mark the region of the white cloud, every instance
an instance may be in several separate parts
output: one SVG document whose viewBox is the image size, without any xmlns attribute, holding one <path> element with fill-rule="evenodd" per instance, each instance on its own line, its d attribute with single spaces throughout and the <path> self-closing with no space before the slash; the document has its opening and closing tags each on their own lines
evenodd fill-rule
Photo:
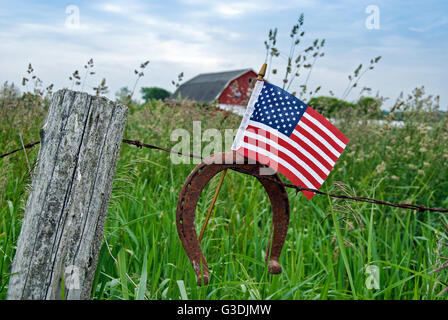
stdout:
<svg viewBox="0 0 448 320">
<path fill-rule="evenodd" d="M 256 13 L 277 12 L 292 9 L 306 8 L 319 6 L 320 1 L 314 0 L 279 0 L 274 2 L 269 0 L 246 1 L 236 0 L 217 1 L 201 0 L 181 0 L 181 2 L 194 8 L 191 16 L 200 17 L 215 17 L 219 19 L 238 18 Z"/>
<path fill-rule="evenodd" d="M 98 5 L 98 10 L 106 12 L 117 13 L 121 14 L 125 12 L 126 10 L 124 9 L 125 7 L 119 5 L 108 3 L 103 3 Z"/>
<path fill-rule="evenodd" d="M 80 6 L 81 28 L 75 31 L 64 27 L 64 15 L 43 21 L 33 18 L 16 22 L 14 17 L 8 17 L 10 23 L 0 30 L 0 81 L 13 80 L 18 83 L 25 72 L 28 62 L 32 62 L 37 73 L 47 84 L 55 83 L 57 87 L 69 86 L 68 76 L 76 69 L 81 70 L 86 61 L 93 57 L 97 74 L 88 81 L 90 86 L 96 85 L 105 76 L 111 89 L 110 98 L 122 86 L 132 86 L 135 79 L 133 71 L 143 60 L 151 61 L 139 85 L 164 87 L 172 90 L 171 80 L 176 78 L 179 72 L 184 71 L 185 81 L 199 73 L 250 67 L 257 70 L 265 58 L 263 42 L 268 27 L 280 24 L 278 41 L 289 51 L 289 24 L 285 21 L 291 18 L 291 8 L 316 8 L 322 3 L 307 1 L 278 1 L 274 3 L 263 0 L 259 2 L 240 1 L 216 2 L 200 0 L 183 0 L 184 6 L 176 12 L 160 13 L 161 8 L 152 7 L 151 3 L 125 0 L 95 3 L 89 6 Z M 376 55 L 384 55 L 375 71 L 367 73 L 360 86 L 369 86 L 394 99 L 403 90 L 425 84 L 430 92 L 445 94 L 443 75 L 448 71 L 439 46 L 427 46 L 423 39 L 416 37 L 406 37 L 391 29 L 379 36 L 373 33 L 367 33 L 361 28 L 363 21 L 357 16 L 352 20 L 326 21 L 333 15 L 326 6 L 324 12 L 317 8 L 316 14 L 306 14 L 305 25 L 308 31 L 304 45 L 317 38 L 327 38 L 324 58 L 318 61 L 309 81 L 310 88 L 322 85 L 322 94 L 328 94 L 328 90 L 333 90 L 337 95 L 345 89 L 348 74 L 360 63 L 366 63 Z M 266 30 L 255 30 L 249 26 L 255 21 L 259 24 L 264 21 L 261 17 L 266 17 Z M 275 67 L 283 71 L 284 61 L 278 58 Z M 281 75 L 271 79 L 281 85 Z M 296 22 L 293 16 L 291 24 Z M 365 16 L 361 9 L 360 16 Z"/>
<path fill-rule="evenodd" d="M 0 80 L 13 80 L 18 84 L 29 62 L 33 63 L 36 72 L 47 84 L 55 83 L 56 88 L 71 86 L 67 78 L 76 68 L 82 73 L 82 67 L 91 56 L 95 60 L 96 75 L 89 80 L 89 85 L 93 86 L 100 82 L 102 77 L 106 78 L 111 89 L 109 96 L 113 97 L 114 92 L 120 87 L 133 84 L 134 79 L 133 70 L 142 62 L 149 59 L 151 62 L 141 84 L 147 83 L 171 89 L 171 80 L 176 78 L 179 72 L 184 71 L 187 77 L 193 77 L 196 73 L 250 66 L 253 57 L 241 52 L 240 48 L 228 45 L 229 41 L 237 41 L 242 36 L 237 32 L 229 32 L 221 27 L 195 22 L 172 21 L 144 13 L 141 8 L 134 4 L 123 8 L 118 2 L 113 4 L 94 4 L 95 10 L 110 13 L 119 17 L 112 19 L 99 19 L 93 15 L 89 15 L 84 8 L 81 12 L 81 28 L 76 30 L 65 28 L 62 20 L 56 20 L 45 24 L 32 22 L 13 25 L 9 30 L 2 30 L 0 34 L 0 51 L 3 57 L 0 61 L 1 76 Z"/>
<path fill-rule="evenodd" d="M 416 32 L 426 32 L 431 30 L 442 26 L 448 24 L 448 18 L 446 17 L 444 18 L 439 20 L 428 25 L 419 27 L 409 27 L 409 30 Z"/>
<path fill-rule="evenodd" d="M 244 13 L 245 12 L 243 8 L 238 8 L 234 6 L 224 5 L 218 5 L 215 10 L 220 14 L 224 15 L 225 16 L 238 16 Z"/>
</svg>

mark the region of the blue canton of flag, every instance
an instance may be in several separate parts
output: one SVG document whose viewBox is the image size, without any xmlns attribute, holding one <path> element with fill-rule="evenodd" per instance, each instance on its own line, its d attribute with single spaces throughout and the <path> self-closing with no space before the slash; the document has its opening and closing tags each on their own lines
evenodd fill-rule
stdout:
<svg viewBox="0 0 448 320">
<path fill-rule="evenodd" d="M 279 87 L 263 81 L 257 81 L 248 104 L 247 108 L 233 145 L 232 149 L 249 158 L 264 164 L 285 176 L 295 185 L 311 189 L 319 189 L 327 177 L 349 141 L 342 133 L 320 114 L 300 100 Z M 309 191 L 302 191 L 310 200 L 315 193 Z"/>
<path fill-rule="evenodd" d="M 288 136 L 290 136 L 306 110 L 307 105 L 295 97 L 284 90 L 269 83 L 265 82 L 262 90 L 255 104 L 255 109 L 250 118 L 250 120 L 262 123 Z"/>
</svg>

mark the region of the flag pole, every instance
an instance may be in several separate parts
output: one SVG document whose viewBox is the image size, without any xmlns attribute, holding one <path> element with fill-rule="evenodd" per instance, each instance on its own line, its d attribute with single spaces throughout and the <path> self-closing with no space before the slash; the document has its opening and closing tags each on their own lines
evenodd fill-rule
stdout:
<svg viewBox="0 0 448 320">
<path fill-rule="evenodd" d="M 227 172 L 227 169 L 225 169 L 222 174 L 213 198 L 212 201 L 211 205 L 207 213 L 207 215 L 202 228 L 201 231 L 199 238 L 199 242 L 201 242 L 213 210 L 219 193 L 223 183 L 225 177 Z M 267 66 L 266 62 L 265 64 L 264 62 L 258 74 L 257 80 L 259 81 L 263 81 L 266 73 Z"/>
</svg>

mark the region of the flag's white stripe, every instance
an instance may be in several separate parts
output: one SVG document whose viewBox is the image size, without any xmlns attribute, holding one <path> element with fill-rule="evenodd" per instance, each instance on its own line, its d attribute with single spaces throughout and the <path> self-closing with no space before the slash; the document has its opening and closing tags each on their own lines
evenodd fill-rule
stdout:
<svg viewBox="0 0 448 320">
<path fill-rule="evenodd" d="M 304 183 L 307 188 L 318 188 L 318 186 L 315 186 L 305 177 L 296 169 L 288 163 L 288 162 L 274 154 L 260 147 L 259 147 L 243 142 L 241 145 L 241 147 L 248 149 L 263 155 L 273 160 L 287 168 Z"/>
<path fill-rule="evenodd" d="M 294 135 L 300 140 L 301 140 L 304 142 L 311 148 L 315 151 L 332 167 L 334 167 L 335 163 L 324 151 L 317 146 L 310 140 L 302 134 L 296 130 L 295 130 L 291 133 Z"/>
<path fill-rule="evenodd" d="M 342 148 L 345 148 L 346 144 L 345 144 L 335 135 L 326 127 L 319 121 L 312 116 L 306 112 L 302 115 L 314 124 L 323 131 L 336 143 Z"/>
<path fill-rule="evenodd" d="M 244 137 L 244 133 L 250 121 L 250 118 L 255 108 L 255 104 L 262 90 L 264 85 L 264 81 L 259 81 L 257 80 L 248 103 L 246 110 L 241 123 L 237 132 L 235 139 L 231 148 L 231 150 L 238 150 L 240 147 Z"/>
<path fill-rule="evenodd" d="M 337 150 L 336 150 L 320 135 L 302 121 L 299 121 L 298 125 L 308 132 L 324 145 L 327 149 L 337 157 L 339 158 L 340 154 Z"/>
<path fill-rule="evenodd" d="M 280 132 L 275 129 L 275 134 L 281 139 L 285 141 L 301 152 L 303 154 L 317 166 L 327 175 L 331 172 L 318 160 L 311 154 L 309 152 L 287 136 Z M 333 167 L 335 163 L 332 159 L 327 156 L 324 152 L 307 139 L 304 136 L 302 139 L 303 140 L 320 155 Z M 249 125 L 262 129 L 274 135 L 272 128 L 262 123 L 250 120 Z M 309 143 L 306 141 L 307 140 L 309 141 Z"/>
<path fill-rule="evenodd" d="M 310 167 L 292 152 L 286 148 L 280 145 L 274 141 L 263 136 L 246 130 L 245 135 L 247 137 L 264 142 L 264 143 L 268 144 L 278 150 L 283 152 L 289 156 L 304 169 L 311 174 L 316 181 L 321 184 L 323 184 L 324 180 Z"/>
</svg>

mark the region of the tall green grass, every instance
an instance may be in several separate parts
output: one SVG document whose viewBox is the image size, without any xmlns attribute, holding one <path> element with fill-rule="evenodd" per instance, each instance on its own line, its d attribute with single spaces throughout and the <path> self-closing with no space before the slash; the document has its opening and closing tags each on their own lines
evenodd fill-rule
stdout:
<svg viewBox="0 0 448 320">
<path fill-rule="evenodd" d="M 317 195 L 311 201 L 289 189 L 291 221 L 280 262 L 284 271 L 279 275 L 268 274 L 264 258 L 272 221 L 270 205 L 262 186 L 253 178 L 233 171 L 228 172 L 202 244 L 211 270 L 210 285 L 197 287 L 194 272 L 178 238 L 175 222 L 175 213 L 179 192 L 188 174 L 195 167 L 194 163 L 173 165 L 168 154 L 156 150 L 138 149 L 123 143 L 92 293 L 94 299 L 446 299 L 446 294 L 438 295 L 445 287 L 442 282 L 447 280 L 446 271 L 431 273 L 444 262 L 447 252 L 446 215 L 435 213 L 421 213 L 363 203 L 341 201 Z M 323 186 L 323 191 L 342 192 L 398 202 L 408 201 L 434 207 L 448 207 L 447 183 L 448 144 L 447 117 L 439 123 L 431 123 L 432 129 L 425 128 L 422 122 L 409 120 L 404 128 L 380 127 L 357 118 L 337 125 L 351 140 L 338 163 Z M 175 107 L 155 101 L 142 106 L 131 106 L 124 137 L 168 147 L 175 145 L 168 137 L 174 128 L 184 128 L 191 132 L 193 120 L 202 121 L 202 128 L 237 129 L 240 118 L 229 113 L 185 102 Z M 5 298 L 8 284 L 8 267 L 13 258 L 30 181 L 24 151 L 0 160 L 0 298 Z M 20 145 L 19 132 L 26 143 L 37 139 L 46 112 L 41 101 L 28 103 L 13 100 L 0 104 L 0 154 Z M 198 204 L 196 226 L 200 228 L 214 192 L 219 175 L 207 186 Z M 380 269 L 380 289 L 367 289 L 365 267 L 372 264 Z M 27 152 L 31 165 L 36 161 L 37 147 Z"/>
</svg>

